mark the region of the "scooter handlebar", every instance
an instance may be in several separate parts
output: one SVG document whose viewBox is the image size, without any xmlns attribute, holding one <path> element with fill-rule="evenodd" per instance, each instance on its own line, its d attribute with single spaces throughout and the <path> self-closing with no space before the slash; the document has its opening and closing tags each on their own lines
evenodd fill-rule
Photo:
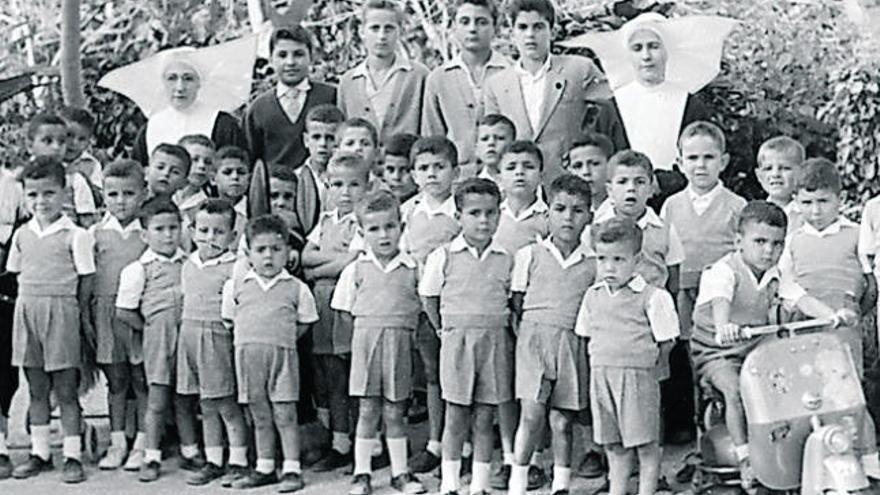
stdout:
<svg viewBox="0 0 880 495">
<path fill-rule="evenodd" d="M 809 320 L 773 325 L 769 325 L 753 327 L 740 327 L 740 340 L 746 340 L 759 336 L 778 333 L 782 330 L 786 330 L 790 332 L 801 330 L 816 328 L 833 325 L 834 321 L 830 319 L 813 319 Z M 723 345 L 720 334 L 715 334 L 716 343 Z"/>
</svg>

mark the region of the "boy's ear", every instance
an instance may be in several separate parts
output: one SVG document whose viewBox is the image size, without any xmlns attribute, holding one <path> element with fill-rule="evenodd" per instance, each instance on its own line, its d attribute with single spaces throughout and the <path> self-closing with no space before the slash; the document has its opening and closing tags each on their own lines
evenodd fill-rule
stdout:
<svg viewBox="0 0 880 495">
<path fill-rule="evenodd" d="M 140 236 L 141 240 L 145 243 L 147 243 L 147 238 L 146 225 L 142 225 L 142 230 L 140 230 Z"/>
<path fill-rule="evenodd" d="M 721 158 L 721 171 L 725 170 L 729 164 L 730 160 L 730 155 L 731 154 L 724 152 Z"/>
</svg>

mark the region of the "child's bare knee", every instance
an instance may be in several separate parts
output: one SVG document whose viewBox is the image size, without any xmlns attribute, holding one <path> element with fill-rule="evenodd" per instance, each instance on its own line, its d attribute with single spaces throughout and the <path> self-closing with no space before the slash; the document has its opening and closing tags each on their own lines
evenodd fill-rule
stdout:
<svg viewBox="0 0 880 495">
<path fill-rule="evenodd" d="M 405 402 L 397 402 L 385 401 L 383 405 L 383 415 L 386 422 L 402 423 L 405 412 Z"/>
<path fill-rule="evenodd" d="M 284 402 L 280 403 L 273 403 L 272 406 L 273 417 L 276 424 L 280 427 L 290 427 L 298 424 L 296 406 L 296 402 Z"/>
<path fill-rule="evenodd" d="M 558 434 L 567 434 L 571 429 L 572 422 L 566 414 L 556 410 L 552 410 L 550 416 L 550 426 L 553 433 Z"/>
</svg>

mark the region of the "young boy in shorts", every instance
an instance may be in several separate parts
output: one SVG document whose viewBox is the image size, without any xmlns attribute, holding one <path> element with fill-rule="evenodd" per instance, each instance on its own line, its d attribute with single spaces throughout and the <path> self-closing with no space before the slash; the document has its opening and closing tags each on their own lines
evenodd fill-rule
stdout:
<svg viewBox="0 0 880 495">
<path fill-rule="evenodd" d="M 587 181 L 590 185 L 592 201 L 591 210 L 594 214 L 598 211 L 599 207 L 607 198 L 607 165 L 608 161 L 614 153 L 614 146 L 611 140 L 606 135 L 598 133 L 587 133 L 573 143 L 572 147 L 569 151 L 564 164 L 566 171 Z"/>
<path fill-rule="evenodd" d="M 763 142 L 758 151 L 756 175 L 762 187 L 768 194 L 767 200 L 783 208 L 788 218 L 788 227 L 791 232 L 802 224 L 802 220 L 797 209 L 797 203 L 794 198 L 796 189 L 796 178 L 799 170 L 805 159 L 806 153 L 802 144 L 789 136 L 778 136 Z"/>
<path fill-rule="evenodd" d="M 499 166 L 500 189 L 504 191 L 506 197 L 501 204 L 501 214 L 498 229 L 495 235 L 495 241 L 510 253 L 515 253 L 521 248 L 547 236 L 548 232 L 548 206 L 540 196 L 541 174 L 543 167 L 543 157 L 539 148 L 532 141 L 515 141 L 503 150 Z"/>
<path fill-rule="evenodd" d="M 609 461 L 609 495 L 623 495 L 632 469 L 631 463 L 634 453 L 638 458 L 639 495 L 653 495 L 657 487 L 662 450 L 660 446 L 660 387 L 657 368 L 662 367 L 663 348 L 670 348 L 679 333 L 677 316 L 671 295 L 660 287 L 648 283 L 638 271 L 638 259 L 642 254 L 642 239 L 644 232 L 630 217 L 616 217 L 597 225 L 592 239 L 597 265 L 596 283 L 585 292 L 577 318 L 576 333 L 589 339 L 590 399 L 595 441 L 604 447 Z"/>
<path fill-rule="evenodd" d="M 304 232 L 309 232 L 316 225 L 321 211 L 332 209 L 332 205 L 328 204 L 327 192 L 329 188 L 326 175 L 327 165 L 336 148 L 338 128 L 346 118 L 341 110 L 333 104 L 323 104 L 311 108 L 305 118 L 305 131 L 303 135 L 303 142 L 310 155 L 296 171 L 299 180 L 297 193 L 298 203 L 310 207 L 299 212 Z"/>
<path fill-rule="evenodd" d="M 691 343 L 694 366 L 697 375 L 720 391 L 725 400 L 725 422 L 733 441 L 744 487 L 750 487 L 755 481 L 749 458 L 746 423 L 739 388 L 739 371 L 746 356 L 758 342 L 742 339 L 741 328 L 768 324 L 772 305 L 777 298 L 789 302 L 808 317 L 832 319 L 835 327 L 844 324 L 851 325 L 857 316 L 849 309 L 834 310 L 810 295 L 797 283 L 781 276 L 777 265 L 784 248 L 788 218 L 779 206 L 765 201 L 752 201 L 740 213 L 737 227 L 736 250 L 726 255 L 702 273 L 694 311 Z"/>
<path fill-rule="evenodd" d="M 451 242 L 433 251 L 426 262 L 419 289 L 428 318 L 440 337 L 440 383 L 446 410 L 441 469 L 441 494 L 457 493 L 459 489 L 462 450 L 469 424 L 473 422 L 473 459 L 471 493 L 482 493 L 489 490 L 490 464 L 493 447 L 492 427 L 495 407 L 513 400 L 513 340 L 508 328 L 510 279 L 514 258 L 492 240 L 499 221 L 501 196 L 497 186 L 488 179 L 473 178 L 463 182 L 455 192 L 455 202 L 462 233 Z"/>
</svg>

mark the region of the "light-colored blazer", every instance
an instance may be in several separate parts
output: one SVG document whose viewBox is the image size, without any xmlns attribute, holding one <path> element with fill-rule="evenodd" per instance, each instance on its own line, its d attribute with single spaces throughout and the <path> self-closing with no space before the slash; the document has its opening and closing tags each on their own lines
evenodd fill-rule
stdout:
<svg viewBox="0 0 880 495">
<path fill-rule="evenodd" d="M 427 79 L 422 114 L 421 134 L 425 136 L 444 135 L 454 142 L 457 148 L 460 163 L 470 163 L 475 160 L 476 124 L 483 114 L 482 90 L 488 78 L 509 66 L 509 62 L 500 53 L 492 52 L 479 87 L 475 87 L 461 57 L 457 57 L 431 71 Z"/>
<path fill-rule="evenodd" d="M 608 98 L 611 93 L 603 74 L 589 59 L 577 56 L 551 55 L 548 71 L 540 122 L 537 128 L 533 129 L 528 116 L 520 81 L 520 75 L 513 65 L 489 77 L 484 92 L 484 113 L 500 113 L 511 119 L 516 126 L 517 140 L 532 140 L 536 142 L 544 155 L 543 181 L 548 184 L 562 172 L 562 161 L 571 144 L 584 129 L 585 119 L 591 100 Z"/>
<path fill-rule="evenodd" d="M 337 105 L 348 118 L 360 117 L 368 120 L 376 127 L 380 137 L 380 143 L 384 143 L 392 135 L 402 133 L 419 134 L 425 82 L 429 70 L 423 65 L 415 61 L 401 59 L 392 70 L 400 71 L 389 80 L 391 97 L 389 101 L 389 107 L 385 110 L 382 122 L 378 122 L 367 93 L 367 87 L 369 75 L 365 61 L 343 74 L 339 83 L 337 97 Z"/>
</svg>

